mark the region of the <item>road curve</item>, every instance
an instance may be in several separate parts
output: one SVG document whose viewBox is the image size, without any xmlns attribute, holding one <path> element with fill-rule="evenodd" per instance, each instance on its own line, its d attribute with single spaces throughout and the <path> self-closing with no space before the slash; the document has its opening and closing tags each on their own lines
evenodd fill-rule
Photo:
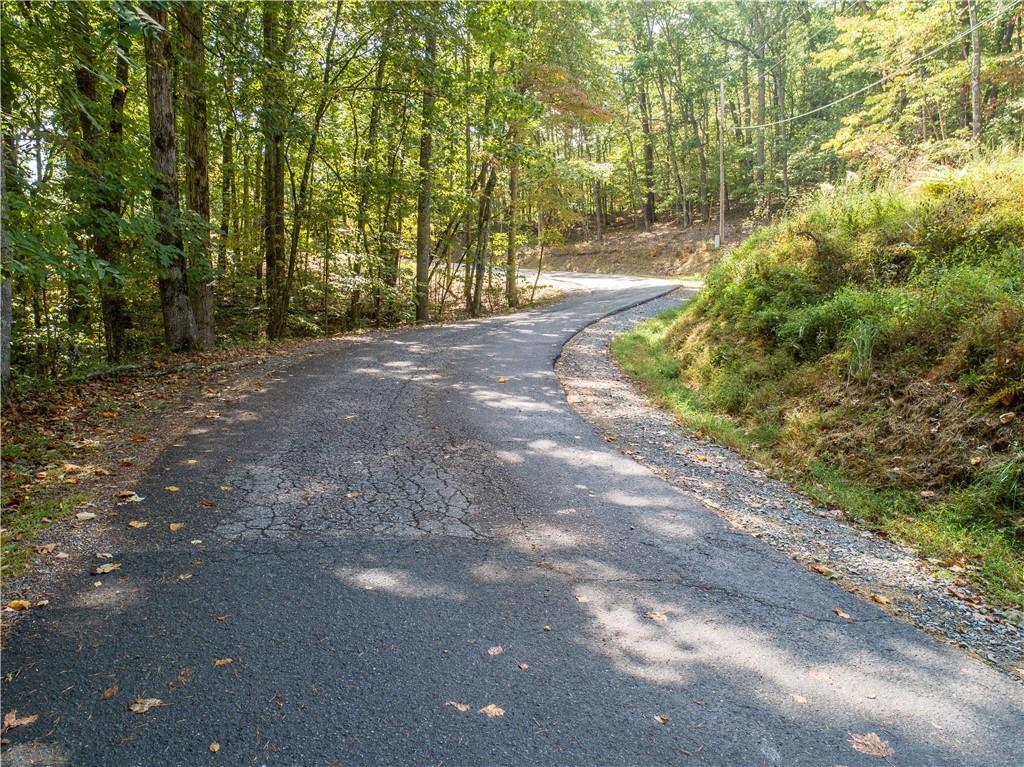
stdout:
<svg viewBox="0 0 1024 767">
<path fill-rule="evenodd" d="M 150 524 L 118 534 L 120 572 L 101 577 L 81 575 L 51 607 L 24 617 L 4 653 L 4 710 L 41 717 L 34 725 L 7 730 L 4 764 L 131 765 L 779 765 L 882 765 L 876 734 L 893 765 L 1020 765 L 1024 760 L 1024 694 L 1020 685 L 853 597 L 728 524 L 607 444 L 569 408 L 552 368 L 563 343 L 590 321 L 665 292 L 673 282 L 602 276 L 562 276 L 578 290 L 550 309 L 451 325 L 383 332 L 343 341 L 299 363 L 162 455 L 137 490 L 146 500 L 119 513 Z M 138 715 L 127 708 L 137 698 L 158 698 L 165 704 Z"/>
</svg>

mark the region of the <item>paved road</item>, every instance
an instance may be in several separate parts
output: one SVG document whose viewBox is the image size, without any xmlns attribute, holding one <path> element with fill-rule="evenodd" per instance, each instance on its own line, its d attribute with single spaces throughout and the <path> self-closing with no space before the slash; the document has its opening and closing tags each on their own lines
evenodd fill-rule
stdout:
<svg viewBox="0 0 1024 767">
<path fill-rule="evenodd" d="M 5 764 L 132 765 L 794 765 L 882 765 L 882 759 L 852 750 L 849 735 L 875 733 L 892 746 L 894 766 L 1024 764 L 1024 697 L 1019 684 L 875 610 L 697 506 L 595 434 L 567 405 L 551 366 L 563 343 L 585 324 L 608 312 L 664 292 L 668 284 L 629 278 L 574 277 L 586 290 L 547 310 L 456 325 L 372 334 L 306 360 L 163 455 L 138 491 L 147 501 L 120 514 L 149 521 L 147 529 L 123 531 L 120 576 L 83 577 L 54 606 L 25 618 L 5 654 L 4 711 L 41 714 L 39 723 L 7 732 Z M 126 708 L 136 697 L 157 697 L 168 705 L 138 716 Z M 835 606 L 865 618 L 849 623 L 835 615 Z M 500 718 L 477 713 L 492 704 L 505 712 Z"/>
</svg>

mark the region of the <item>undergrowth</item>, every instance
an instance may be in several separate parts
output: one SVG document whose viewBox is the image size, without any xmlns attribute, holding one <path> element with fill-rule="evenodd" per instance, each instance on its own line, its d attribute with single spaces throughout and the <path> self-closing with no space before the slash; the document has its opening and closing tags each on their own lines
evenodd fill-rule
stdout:
<svg viewBox="0 0 1024 767">
<path fill-rule="evenodd" d="M 935 168 L 916 178 L 822 190 L 777 224 L 758 230 L 708 274 L 705 290 L 691 306 L 658 317 L 617 340 L 614 351 L 626 369 L 685 423 L 777 469 L 818 501 L 840 507 L 863 524 L 913 546 L 939 566 L 955 566 L 999 604 L 1024 604 L 1024 175 L 1021 155 L 1004 154 L 957 169 Z"/>
</svg>

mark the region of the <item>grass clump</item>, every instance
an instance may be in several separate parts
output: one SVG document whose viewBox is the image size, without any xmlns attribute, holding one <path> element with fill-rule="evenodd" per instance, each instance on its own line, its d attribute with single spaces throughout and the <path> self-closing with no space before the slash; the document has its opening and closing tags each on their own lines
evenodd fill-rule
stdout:
<svg viewBox="0 0 1024 767">
<path fill-rule="evenodd" d="M 999 604 L 1024 604 L 1024 179 L 1020 154 L 1004 154 L 957 169 L 932 168 L 914 178 L 871 185 L 857 183 L 820 191 L 779 222 L 756 232 L 709 273 L 705 290 L 690 306 L 660 316 L 618 339 L 613 349 L 624 367 L 683 422 L 783 472 L 810 495 L 948 565 L 957 564 Z"/>
</svg>

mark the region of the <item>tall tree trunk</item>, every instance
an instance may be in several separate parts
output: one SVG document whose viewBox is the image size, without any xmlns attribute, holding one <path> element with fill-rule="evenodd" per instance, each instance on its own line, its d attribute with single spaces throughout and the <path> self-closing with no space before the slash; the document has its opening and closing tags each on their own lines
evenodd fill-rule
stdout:
<svg viewBox="0 0 1024 767">
<path fill-rule="evenodd" d="M 977 0 L 967 0 L 968 15 L 971 32 L 970 38 L 971 42 L 971 63 L 970 70 L 971 92 L 971 119 L 972 136 L 975 141 L 980 141 L 982 126 L 981 104 L 982 100 L 981 91 L 981 54 L 980 29 L 977 23 Z"/>
<path fill-rule="evenodd" d="M 145 38 L 146 75 L 151 155 L 154 173 L 152 196 L 154 213 L 157 223 L 158 263 L 158 277 L 166 343 L 172 350 L 192 350 L 198 347 L 198 332 L 189 293 L 188 279 L 181 233 L 177 177 L 177 158 L 171 65 L 172 50 L 165 7 L 156 3 L 146 3 L 147 12 L 161 28 Z"/>
<path fill-rule="evenodd" d="M 416 265 L 416 289 L 415 293 L 416 319 L 420 323 L 429 321 L 429 275 L 431 248 L 430 218 L 432 167 L 431 161 L 432 147 L 432 127 L 435 97 L 433 69 L 436 61 L 436 34 L 432 27 L 426 32 L 425 47 L 425 62 L 430 72 L 423 93 L 419 158 L 420 183 L 417 214 Z"/>
<path fill-rule="evenodd" d="M 496 166 L 494 162 L 490 162 L 488 178 L 481 197 L 477 225 L 477 241 L 475 255 L 475 282 L 471 314 L 474 318 L 480 316 L 485 268 L 490 242 L 489 238 L 493 191 L 496 184 Z"/>
<path fill-rule="evenodd" d="M 210 227 L 209 150 L 203 17 L 203 2 L 187 2 L 176 6 L 177 19 L 182 41 L 183 61 L 184 121 L 185 139 L 187 206 L 199 218 L 199 230 L 187 249 L 190 262 L 189 286 L 197 325 L 199 343 L 202 348 L 211 348 L 216 344 L 213 286 L 214 275 L 211 258 Z"/>
<path fill-rule="evenodd" d="M 699 197 L 702 215 L 702 221 L 706 223 L 710 220 L 709 169 L 705 143 L 702 139 L 700 127 L 696 118 L 695 110 L 691 99 L 687 99 L 687 117 L 693 133 L 693 140 L 698 153 L 700 173 L 699 180 Z"/>
<path fill-rule="evenodd" d="M 658 85 L 659 93 L 666 124 L 666 134 L 670 159 L 670 165 L 680 203 L 684 227 L 689 225 L 689 213 L 687 205 L 685 184 L 680 172 L 675 142 L 675 130 L 670 102 L 666 95 L 663 73 L 659 69 L 658 76 Z"/>
<path fill-rule="evenodd" d="M 264 0 L 262 12 L 263 52 L 266 65 L 263 80 L 262 128 L 264 140 L 263 218 L 268 314 L 267 335 L 274 340 L 284 336 L 287 322 L 287 285 L 285 239 L 284 193 L 285 156 L 284 151 L 285 113 L 281 70 L 283 66 L 283 47 L 280 39 L 279 16 L 281 5 L 273 0 Z"/>
<path fill-rule="evenodd" d="M 645 85 L 638 83 L 638 93 L 641 116 L 642 130 L 644 138 L 643 154 L 644 164 L 644 182 L 645 190 L 644 215 L 645 225 L 649 227 L 655 222 L 656 213 L 655 209 L 653 140 L 652 133 L 650 107 Z"/>
<path fill-rule="evenodd" d="M 757 57 L 757 109 L 756 124 L 760 127 L 756 128 L 756 177 L 758 188 L 762 201 L 767 198 L 766 187 L 766 174 L 765 131 L 763 127 L 766 120 L 766 70 L 763 43 Z"/>
<path fill-rule="evenodd" d="M 5 123 L 0 150 L 0 219 L 0 384 L 6 384 L 11 376 L 11 343 L 13 290 L 9 272 L 10 254 L 10 242 L 8 229 L 10 208 L 7 185 L 8 167 L 14 168 L 16 144 L 14 138 L 10 133 L 9 124 Z M 4 114 L 11 114 L 13 94 L 8 81 L 10 74 L 6 58 L 3 54 L 2 80 L 0 84 L 3 93 L 0 97 Z"/>
<path fill-rule="evenodd" d="M 778 112 L 780 122 L 778 126 L 779 150 L 783 188 L 783 200 L 789 199 L 788 153 L 786 113 L 785 91 L 784 72 L 775 72 L 774 81 Z"/>
<path fill-rule="evenodd" d="M 222 142 L 221 181 L 221 222 L 217 264 L 217 271 L 221 276 L 226 273 L 228 265 L 228 252 L 233 240 L 237 242 L 239 235 L 237 228 L 237 206 L 235 197 L 234 136 L 233 114 L 226 117 L 228 123 L 225 127 Z"/>
<path fill-rule="evenodd" d="M 506 278 L 506 299 L 509 307 L 514 308 L 518 307 L 517 238 L 518 213 L 520 193 L 520 158 L 519 154 L 520 126 L 516 124 L 512 127 L 510 144 L 512 153 L 509 171 L 509 192 L 507 215 L 507 243 L 505 264 Z M 598 225 L 600 228 L 600 221 L 598 217 Z"/>
</svg>

